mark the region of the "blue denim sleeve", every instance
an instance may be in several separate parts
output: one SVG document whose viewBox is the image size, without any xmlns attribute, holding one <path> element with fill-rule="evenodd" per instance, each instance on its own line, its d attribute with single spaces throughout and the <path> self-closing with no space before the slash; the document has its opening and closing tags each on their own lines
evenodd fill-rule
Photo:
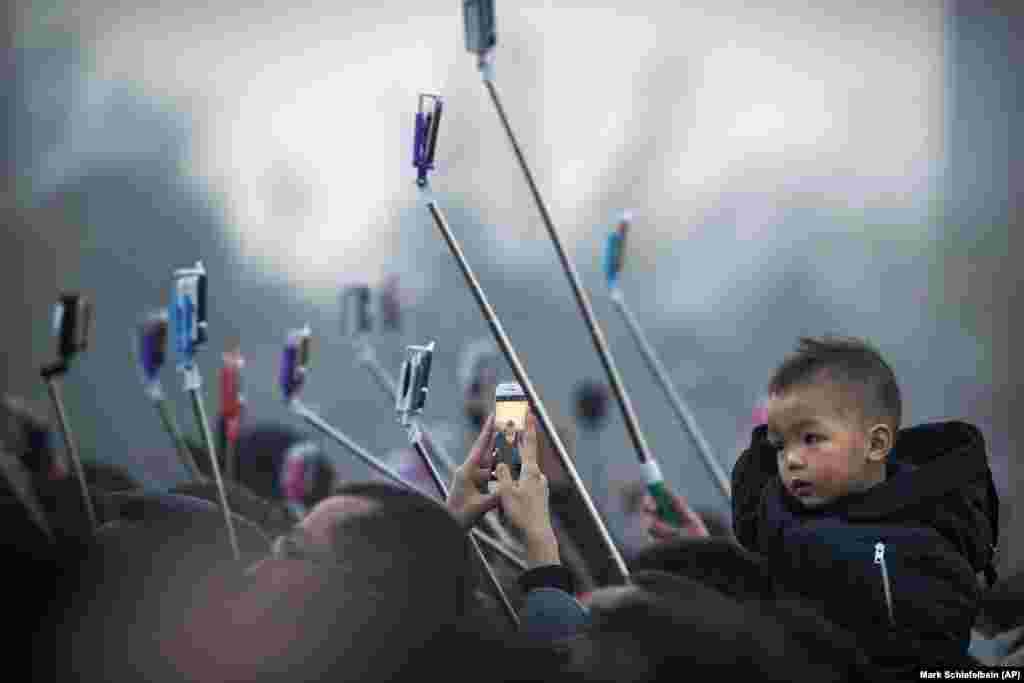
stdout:
<svg viewBox="0 0 1024 683">
<path fill-rule="evenodd" d="M 557 588 L 539 587 L 532 590 L 527 594 L 522 608 L 520 612 L 521 632 L 528 636 L 547 641 L 554 641 L 576 635 L 589 623 L 589 612 L 570 594 Z"/>
</svg>

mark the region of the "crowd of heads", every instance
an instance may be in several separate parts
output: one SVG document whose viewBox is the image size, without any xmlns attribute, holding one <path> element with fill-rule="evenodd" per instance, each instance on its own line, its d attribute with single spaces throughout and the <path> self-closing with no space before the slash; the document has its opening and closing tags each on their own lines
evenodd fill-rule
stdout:
<svg viewBox="0 0 1024 683">
<path fill-rule="evenodd" d="M 86 463 L 85 476 L 100 522 L 95 532 L 85 523 L 80 492 L 43 410 L 10 396 L 3 401 L 3 454 L 9 466 L 0 500 L 7 524 L 5 560 L 12 575 L 44 582 L 46 597 L 24 614 L 33 628 L 33 678 L 66 681 L 400 681 L 442 676 L 486 676 L 487 680 L 650 681 L 738 677 L 770 681 L 880 681 L 857 636 L 825 618 L 819 606 L 793 592 L 769 564 L 737 543 L 729 520 L 711 511 L 699 511 L 705 532 L 649 544 L 629 557 L 631 581 L 619 582 L 550 441 L 540 432 L 536 462 L 549 492 L 550 512 L 562 563 L 569 569 L 586 622 L 567 636 L 543 638 L 512 625 L 486 578 L 465 527 L 444 503 L 426 494 L 381 481 L 341 482 L 318 445 L 296 431 L 265 423 L 244 428 L 239 438 L 237 479 L 224 482 L 241 557 L 234 557 L 207 452 L 195 443 L 190 444 L 204 476 L 162 492 L 148 490 L 116 464 Z M 798 449 L 780 443 L 779 472 L 783 481 L 793 469 L 847 491 L 871 458 L 873 429 L 880 424 L 895 433 L 901 421 L 899 390 L 892 372 L 874 349 L 855 340 L 803 340 L 796 354 L 782 363 L 770 381 L 769 426 L 784 440 L 786 425 L 798 417 L 858 435 L 844 444 L 847 467 L 810 472 Z M 978 624 L 989 636 L 1021 628 L 1019 574 L 990 591 L 982 602 Z M 518 582 L 523 573 L 492 552 L 484 553 L 515 609 L 523 611 L 530 591 Z M 636 515 L 650 514 L 650 498 L 641 483 L 621 490 L 625 508 Z M 586 419 L 596 422 L 608 397 L 589 384 L 580 394 Z M 467 387 L 466 414 L 484 424 L 487 386 Z M 557 416 L 562 438 L 571 448 L 573 423 Z M 809 391 L 824 392 L 809 404 L 784 403 Z"/>
</svg>

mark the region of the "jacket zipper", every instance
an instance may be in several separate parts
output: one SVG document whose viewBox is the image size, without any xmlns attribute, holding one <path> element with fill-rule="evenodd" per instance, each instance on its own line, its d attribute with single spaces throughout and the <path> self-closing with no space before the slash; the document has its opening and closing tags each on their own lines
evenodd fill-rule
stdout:
<svg viewBox="0 0 1024 683">
<path fill-rule="evenodd" d="M 874 563 L 881 566 L 881 572 L 890 621 L 892 625 L 895 625 L 891 588 L 885 557 L 885 544 L 879 540 L 875 545 Z"/>
</svg>

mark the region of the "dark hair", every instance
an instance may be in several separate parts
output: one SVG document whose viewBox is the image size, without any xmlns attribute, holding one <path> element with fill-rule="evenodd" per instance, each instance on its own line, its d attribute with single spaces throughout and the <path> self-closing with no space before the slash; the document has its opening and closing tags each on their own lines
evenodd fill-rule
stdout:
<svg viewBox="0 0 1024 683">
<path fill-rule="evenodd" d="M 55 451 L 56 445 L 51 437 L 52 425 L 39 407 L 18 396 L 6 394 L 0 402 L 0 439 L 12 453 L 18 456 L 29 470 L 34 474 L 46 474 L 52 462 L 58 457 Z"/>
<path fill-rule="evenodd" d="M 257 524 L 271 537 L 286 533 L 300 520 L 284 505 L 278 502 L 260 497 L 238 482 L 224 480 L 224 485 L 229 507 L 233 513 L 241 516 Z M 174 487 L 171 492 L 203 499 L 220 506 L 219 491 L 215 481 L 190 481 Z"/>
<path fill-rule="evenodd" d="M 742 605 L 722 594 L 688 579 L 659 572 L 637 572 L 629 586 L 600 589 L 591 598 L 592 622 L 584 634 L 570 643 L 570 669 L 592 682 L 617 681 L 675 681 L 683 679 L 703 680 L 721 677 L 786 682 L 797 680 L 834 681 L 848 680 L 846 676 L 813 659 L 805 646 L 752 607 Z"/>
<path fill-rule="evenodd" d="M 332 523 L 331 542 L 333 553 L 337 561 L 378 578 L 396 597 L 404 595 L 412 610 L 421 609 L 435 614 L 439 621 L 460 618 L 468 613 L 473 603 L 473 567 L 468 536 L 444 505 L 419 493 L 384 482 L 348 482 L 335 489 L 335 495 L 364 498 L 377 503 L 377 508 L 364 513 L 344 516 Z"/>
<path fill-rule="evenodd" d="M 821 381 L 833 381 L 847 388 L 853 389 L 858 397 L 860 410 L 864 419 L 883 419 L 896 431 L 900 426 L 902 414 L 900 390 L 894 373 L 878 351 L 868 342 L 858 338 L 827 335 L 819 338 L 801 337 L 795 353 L 786 358 L 773 374 L 768 385 L 769 395 L 784 393 L 792 388 Z"/>
<path fill-rule="evenodd" d="M 752 600 L 767 600 L 774 596 L 772 577 L 759 556 L 749 552 L 734 542 L 720 538 L 683 538 L 666 543 L 656 544 L 642 551 L 630 564 L 634 571 L 659 571 L 686 578 L 710 587 L 741 602 Z"/>
<path fill-rule="evenodd" d="M 46 626 L 51 650 L 66 653 L 49 664 L 58 668 L 56 680 L 91 680 L 122 681 L 139 679 L 155 680 L 149 670 L 161 660 L 162 630 L 179 618 L 179 614 L 192 601 L 195 588 L 210 576 L 225 572 L 241 577 L 245 565 L 267 554 L 269 542 L 254 524 L 235 516 L 234 521 L 243 560 L 234 561 L 222 513 L 204 501 L 169 495 L 144 496 L 122 492 L 124 510 L 135 515 L 106 523 L 97 532 L 91 552 L 62 590 L 68 601 L 52 608 Z"/>
<path fill-rule="evenodd" d="M 694 508 L 694 512 L 699 516 L 704 523 L 711 537 L 716 538 L 734 539 L 734 535 L 731 524 L 726 516 L 712 508 L 702 507 L 700 508 Z"/>
<path fill-rule="evenodd" d="M 94 462 L 83 462 L 82 465 L 88 485 L 110 492 L 137 490 L 144 488 L 124 467 L 112 463 Z"/>
</svg>

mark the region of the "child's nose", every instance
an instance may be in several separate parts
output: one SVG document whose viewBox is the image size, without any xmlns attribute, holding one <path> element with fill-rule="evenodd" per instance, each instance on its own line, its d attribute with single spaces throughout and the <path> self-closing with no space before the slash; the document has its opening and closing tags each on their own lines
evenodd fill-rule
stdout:
<svg viewBox="0 0 1024 683">
<path fill-rule="evenodd" d="M 791 449 L 784 454 L 784 463 L 788 469 L 796 469 L 803 468 L 806 464 L 802 456 L 797 449 Z"/>
</svg>

